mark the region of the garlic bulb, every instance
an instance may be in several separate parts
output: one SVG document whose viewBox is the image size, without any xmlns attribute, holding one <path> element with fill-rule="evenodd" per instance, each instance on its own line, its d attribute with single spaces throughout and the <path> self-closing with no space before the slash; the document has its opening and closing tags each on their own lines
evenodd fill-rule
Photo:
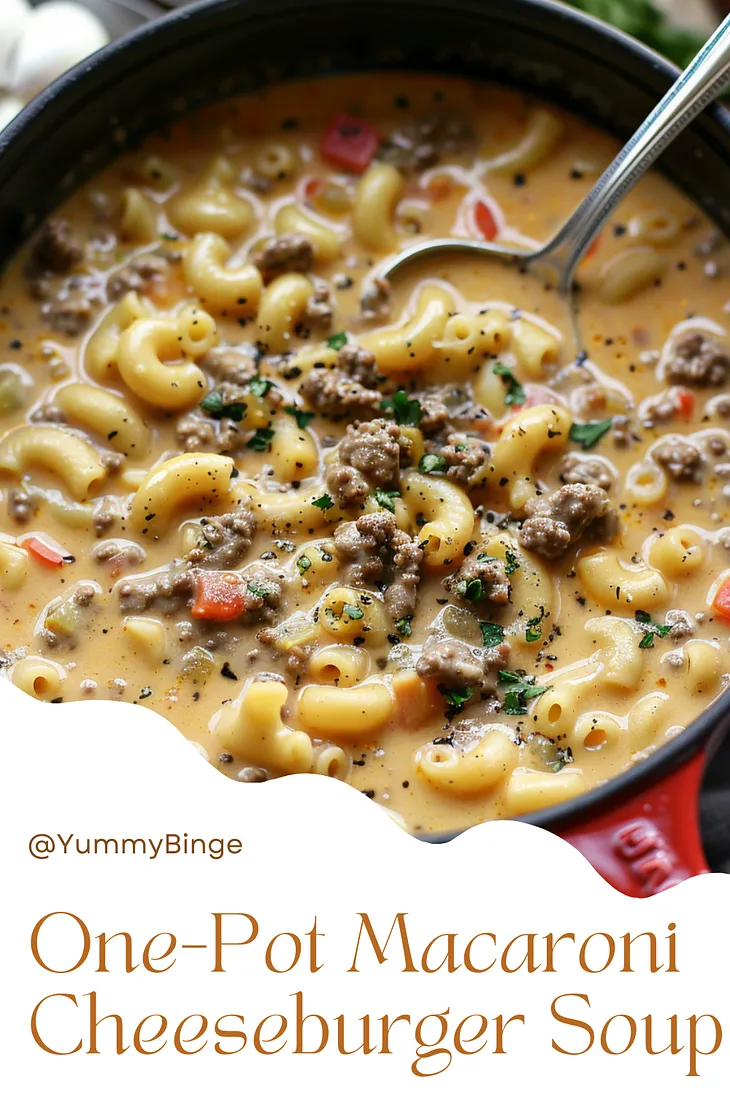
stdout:
<svg viewBox="0 0 730 1095">
<path fill-rule="evenodd" d="M 61 74 L 107 43 L 110 39 L 103 25 L 95 15 L 71 0 L 55 0 L 31 11 L 22 23 L 20 35 L 9 59 L 8 88 L 15 96 L 26 101 L 38 93 Z M 8 0 L 1 0 L 3 8 Z"/>
<path fill-rule="evenodd" d="M 8 68 L 11 56 L 20 37 L 23 26 L 29 15 L 31 10 L 27 0 L 0 0 L 0 90 L 4 90 L 8 85 Z"/>
</svg>

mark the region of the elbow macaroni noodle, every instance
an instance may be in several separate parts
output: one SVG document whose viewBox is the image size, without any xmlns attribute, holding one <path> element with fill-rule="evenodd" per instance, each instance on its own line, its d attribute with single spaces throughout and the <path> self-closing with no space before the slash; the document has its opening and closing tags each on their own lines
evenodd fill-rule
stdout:
<svg viewBox="0 0 730 1095">
<path fill-rule="evenodd" d="M 393 224 L 395 207 L 404 190 L 404 181 L 402 175 L 393 165 L 380 163 L 370 167 L 363 176 L 357 187 L 352 215 L 353 232 L 359 243 L 369 251 L 379 254 L 384 254 L 397 249 L 397 237 Z"/>
<path fill-rule="evenodd" d="M 96 449 L 88 442 L 78 436 L 50 426 L 23 426 L 7 434 L 0 442 L 0 472 L 19 477 L 27 471 L 39 465 L 49 470 L 64 483 L 73 497 L 81 501 L 96 492 L 107 474 L 107 470 L 102 462 Z"/>
<path fill-rule="evenodd" d="M 225 503 L 229 493 L 233 462 L 231 458 L 213 454 L 191 453 L 178 455 L 166 461 L 149 473 L 137 489 L 133 497 L 130 516 L 135 529 L 155 533 L 166 533 L 175 512 L 192 503 L 218 508 Z"/>
<path fill-rule="evenodd" d="M 120 336 L 117 352 L 117 364 L 122 380 L 133 393 L 150 405 L 167 410 L 184 410 L 199 401 L 206 388 L 205 375 L 193 361 L 184 361 L 178 364 L 165 364 L 162 356 L 191 352 L 201 355 L 215 343 L 215 327 L 210 317 L 204 312 L 196 310 L 177 317 L 140 319 L 133 322 Z M 194 346 L 197 339 L 191 332 L 192 324 L 200 324 L 200 347 Z"/>
<path fill-rule="evenodd" d="M 516 510 L 522 509 L 527 501 L 536 494 L 535 478 L 537 461 L 547 453 L 563 450 L 567 446 L 571 424 L 570 415 L 560 406 L 547 404 L 526 409 L 517 413 L 507 424 L 494 449 L 492 474 L 495 480 L 506 489 L 511 506 Z"/>
<path fill-rule="evenodd" d="M 132 459 L 142 459 L 148 454 L 151 444 L 151 432 L 139 414 L 123 399 L 111 392 L 82 383 L 71 383 L 60 388 L 55 399 L 56 404 L 71 422 L 87 428 L 109 443 L 111 447 Z"/>
<path fill-rule="evenodd" d="M 341 247 L 339 235 L 332 228 L 305 212 L 294 203 L 282 206 L 278 211 L 274 219 L 274 227 L 278 235 L 284 235 L 290 233 L 297 233 L 309 239 L 313 247 L 315 261 L 325 264 L 333 262 L 340 255 Z"/>
<path fill-rule="evenodd" d="M 220 312 L 229 312 L 242 316 L 253 316 L 258 308 L 263 287 L 261 275 L 257 267 L 252 264 L 231 268 L 228 263 L 231 253 L 225 239 L 213 233 L 202 233 L 194 237 L 185 255 L 184 268 L 188 282 L 203 304 Z"/>
<path fill-rule="evenodd" d="M 258 337 L 269 346 L 273 352 L 278 353 L 287 350 L 294 336 L 295 330 L 302 319 L 308 301 L 313 292 L 313 286 L 310 280 L 302 274 L 290 273 L 276 278 L 263 292 L 257 320 Z"/>
<path fill-rule="evenodd" d="M 215 233 L 227 240 L 244 234 L 253 223 L 254 211 L 250 201 L 236 194 L 234 187 L 234 171 L 229 161 L 224 157 L 218 157 L 207 169 L 197 184 L 191 189 L 177 195 L 172 201 L 169 216 L 174 225 L 190 236 L 200 233 Z"/>
<path fill-rule="evenodd" d="M 363 336 L 359 342 L 374 354 L 380 370 L 386 374 L 411 372 L 423 369 L 434 359 L 438 350 L 438 341 L 442 336 L 454 301 L 449 293 L 437 286 L 426 286 L 420 293 L 416 302 L 415 314 L 400 326 Z"/>
</svg>

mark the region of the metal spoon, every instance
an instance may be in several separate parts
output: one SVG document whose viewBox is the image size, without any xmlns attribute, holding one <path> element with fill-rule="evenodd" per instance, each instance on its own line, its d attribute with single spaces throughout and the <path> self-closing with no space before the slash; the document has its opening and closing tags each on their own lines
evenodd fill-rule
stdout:
<svg viewBox="0 0 730 1095">
<path fill-rule="evenodd" d="M 377 271 L 378 276 L 389 279 L 415 260 L 451 252 L 519 260 L 521 266 L 528 267 L 538 262 L 543 270 L 554 272 L 560 292 L 569 293 L 578 263 L 623 196 L 648 169 L 664 149 L 716 96 L 730 80 L 730 16 L 728 16 L 604 172 L 589 193 L 552 239 L 534 251 L 524 251 L 512 245 L 471 239 L 441 238 L 428 240 L 403 250 L 387 260 Z"/>
</svg>

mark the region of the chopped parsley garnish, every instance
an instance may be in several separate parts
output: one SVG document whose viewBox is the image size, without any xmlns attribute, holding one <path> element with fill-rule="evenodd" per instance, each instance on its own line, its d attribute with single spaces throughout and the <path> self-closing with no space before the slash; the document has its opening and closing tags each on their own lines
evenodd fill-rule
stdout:
<svg viewBox="0 0 730 1095">
<path fill-rule="evenodd" d="M 535 642 L 542 638 L 542 622 L 545 615 L 543 606 L 541 606 L 539 615 L 528 620 L 525 635 L 526 641 L 529 643 Z"/>
<path fill-rule="evenodd" d="M 498 682 L 505 692 L 503 707 L 505 714 L 512 715 L 518 715 L 525 714 L 527 710 L 527 702 L 541 695 L 547 691 L 549 686 L 537 686 L 534 677 L 523 673 L 518 673 L 500 669 L 498 673 Z"/>
<path fill-rule="evenodd" d="M 352 620 L 361 620 L 364 616 L 364 611 L 360 606 L 347 603 L 345 603 L 343 607 L 343 616 L 345 616 Z"/>
<path fill-rule="evenodd" d="M 590 14 L 609 21 L 624 32 L 632 35 L 666 56 L 681 68 L 686 67 L 701 47 L 704 39 L 693 31 L 675 25 L 667 11 L 650 0 L 569 0 L 572 5 Z"/>
<path fill-rule="evenodd" d="M 464 704 L 471 699 L 473 692 L 471 686 L 466 686 L 462 689 L 449 689 L 442 685 L 438 685 L 439 690 L 445 697 L 449 706 L 455 713 L 463 708 Z"/>
<path fill-rule="evenodd" d="M 260 376 L 256 376 L 251 379 L 249 386 L 250 390 L 254 396 L 261 397 L 265 397 L 269 390 L 274 386 L 274 382 Z"/>
<path fill-rule="evenodd" d="M 305 553 L 298 558 L 296 563 L 299 573 L 303 575 L 307 570 L 311 568 L 313 562 Z"/>
<path fill-rule="evenodd" d="M 562 748 L 557 746 L 554 761 L 548 763 L 548 765 L 554 773 L 560 772 L 567 764 L 572 763 L 574 759 L 572 751 L 570 747 Z"/>
<path fill-rule="evenodd" d="M 495 647 L 504 641 L 505 634 L 503 626 L 497 623 L 489 621 L 480 621 L 479 625 L 481 629 L 484 647 Z"/>
<path fill-rule="evenodd" d="M 401 618 L 395 624 L 395 632 L 402 638 L 410 638 L 412 635 L 412 624 L 413 616 L 409 615 Z"/>
<path fill-rule="evenodd" d="M 271 591 L 269 587 L 254 582 L 248 582 L 248 591 L 254 596 L 264 599 L 268 596 Z"/>
<path fill-rule="evenodd" d="M 395 513 L 394 499 L 401 496 L 398 490 L 387 491 L 379 487 L 375 489 L 374 496 L 376 501 L 380 507 Z"/>
<path fill-rule="evenodd" d="M 313 500 L 311 504 L 320 510 L 325 511 L 333 507 L 334 503 L 329 494 L 326 493 L 318 498 Z"/>
<path fill-rule="evenodd" d="M 580 424 L 575 423 L 570 427 L 569 434 L 570 440 L 581 445 L 584 450 L 588 450 L 595 446 L 602 437 L 610 430 L 613 420 L 610 416 L 609 418 Z"/>
<path fill-rule="evenodd" d="M 667 625 L 657 624 L 653 622 L 650 614 L 642 610 L 636 610 L 635 615 L 635 619 L 645 631 L 645 633 L 639 643 L 639 648 L 644 649 L 653 648 L 655 635 L 663 639 L 672 629 L 672 625 Z"/>
<path fill-rule="evenodd" d="M 505 404 L 518 406 L 526 403 L 526 394 L 523 387 L 516 378 L 512 369 L 502 363 L 498 361 L 493 364 L 493 370 L 494 374 L 502 378 L 506 391 L 505 400 Z"/>
<path fill-rule="evenodd" d="M 420 424 L 422 413 L 421 405 L 418 399 L 410 397 L 404 389 L 400 389 L 393 394 L 392 398 L 385 398 L 381 400 L 381 409 L 392 413 L 398 425 L 412 426 L 416 427 Z"/>
<path fill-rule="evenodd" d="M 425 454 L 419 459 L 418 470 L 426 474 L 437 474 L 447 470 L 448 465 L 445 458 L 436 454 Z"/>
<path fill-rule="evenodd" d="M 483 595 L 483 584 L 481 579 L 475 578 L 467 581 L 466 579 L 459 581 L 454 587 L 454 592 L 459 596 L 466 600 L 473 602 L 480 600 Z"/>
<path fill-rule="evenodd" d="M 224 403 L 223 398 L 220 392 L 213 390 L 207 394 L 200 404 L 200 407 L 212 418 L 218 420 L 224 418 L 229 418 L 236 422 L 240 422 L 245 414 L 247 408 L 247 404 L 243 402 Z"/>
<path fill-rule="evenodd" d="M 517 560 L 516 555 L 508 549 L 505 552 L 505 572 L 507 576 L 512 575 L 516 570 L 520 568 L 520 564 Z"/>
<path fill-rule="evenodd" d="M 307 411 L 300 409 L 293 405 L 286 405 L 284 408 L 285 412 L 289 414 L 295 418 L 298 428 L 305 429 L 309 423 L 315 416 L 314 412 Z"/>
<path fill-rule="evenodd" d="M 247 447 L 258 452 L 265 452 L 274 436 L 274 430 L 270 428 L 258 428 L 247 443 Z"/>
<path fill-rule="evenodd" d="M 327 346 L 331 349 L 338 351 L 342 349 L 346 344 L 348 340 L 348 335 L 344 332 L 337 332 L 329 337 L 326 341 Z"/>
<path fill-rule="evenodd" d="M 540 732 L 530 733 L 527 739 L 529 744 L 538 748 L 540 757 L 547 768 L 556 774 L 574 760 L 572 750 L 568 747 L 563 748 L 557 745 L 555 741 Z"/>
</svg>

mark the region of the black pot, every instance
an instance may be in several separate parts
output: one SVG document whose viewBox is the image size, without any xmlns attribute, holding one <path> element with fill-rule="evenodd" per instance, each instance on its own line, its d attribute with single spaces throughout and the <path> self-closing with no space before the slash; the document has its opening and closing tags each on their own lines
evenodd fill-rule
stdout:
<svg viewBox="0 0 730 1095">
<path fill-rule="evenodd" d="M 0 264 L 5 262 L 36 223 L 69 192 L 117 153 L 176 116 L 208 100 L 284 79 L 359 69 L 401 69 L 437 71 L 514 84 L 555 101 L 624 138 L 630 135 L 675 79 L 676 69 L 656 54 L 604 24 L 551 0 L 206 0 L 143 27 L 82 63 L 40 95 L 0 136 Z M 635 768 L 574 801 L 523 819 L 558 832 L 583 851 L 606 878 L 627 893 L 646 896 L 707 868 L 699 833 L 698 794 L 706 759 L 730 724 L 730 693 L 698 718 L 685 732 Z M 727 232 L 730 227 L 730 125 L 723 107 L 709 108 L 663 155 L 660 167 Z"/>
</svg>

